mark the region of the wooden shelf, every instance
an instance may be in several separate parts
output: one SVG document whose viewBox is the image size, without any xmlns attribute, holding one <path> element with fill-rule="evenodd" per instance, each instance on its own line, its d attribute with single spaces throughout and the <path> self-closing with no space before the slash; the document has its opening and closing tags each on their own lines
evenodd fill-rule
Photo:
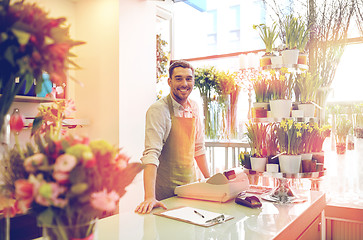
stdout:
<svg viewBox="0 0 363 240">
<path fill-rule="evenodd" d="M 16 95 L 14 101 L 15 102 L 28 102 L 35 103 L 52 102 L 56 100 L 54 99 L 47 98 L 43 97 L 39 97 L 27 96 Z"/>
</svg>

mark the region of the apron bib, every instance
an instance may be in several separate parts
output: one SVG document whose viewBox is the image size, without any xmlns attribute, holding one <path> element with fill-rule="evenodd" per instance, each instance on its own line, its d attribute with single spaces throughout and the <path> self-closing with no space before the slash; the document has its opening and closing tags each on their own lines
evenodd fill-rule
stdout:
<svg viewBox="0 0 363 240">
<path fill-rule="evenodd" d="M 155 189 L 156 199 L 160 200 L 174 196 L 174 191 L 175 187 L 196 181 L 196 176 L 194 164 L 195 140 L 195 117 L 191 118 L 178 117 L 174 116 L 174 111 L 170 93 L 167 98 L 167 99 L 171 120 L 171 129 L 168 137 L 164 145 L 159 159 L 160 163 L 157 170 L 156 184 Z"/>
</svg>

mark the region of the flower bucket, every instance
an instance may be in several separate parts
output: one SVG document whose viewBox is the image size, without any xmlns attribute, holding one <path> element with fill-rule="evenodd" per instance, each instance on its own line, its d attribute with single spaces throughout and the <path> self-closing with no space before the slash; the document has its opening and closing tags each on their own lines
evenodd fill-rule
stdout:
<svg viewBox="0 0 363 240">
<path fill-rule="evenodd" d="M 324 151 L 320 151 L 322 152 L 313 152 L 312 155 L 313 153 L 312 159 L 317 161 L 317 163 L 324 163 Z"/>
<path fill-rule="evenodd" d="M 262 172 L 266 171 L 265 170 L 266 165 L 267 161 L 267 157 L 250 157 L 251 165 L 251 169 L 255 171 Z"/>
<path fill-rule="evenodd" d="M 272 117 L 277 118 L 289 118 L 292 105 L 292 101 L 290 100 L 283 99 L 280 99 L 276 100 L 270 100 L 270 105 Z"/>
<path fill-rule="evenodd" d="M 283 63 L 283 61 L 282 56 L 271 56 L 271 64 L 273 68 L 276 67 L 281 67 Z"/>
<path fill-rule="evenodd" d="M 290 65 L 297 64 L 298 62 L 299 50 L 297 49 L 286 49 L 288 50 L 283 50 L 282 53 L 283 64 Z"/>
<path fill-rule="evenodd" d="M 301 160 L 301 155 L 283 155 L 279 156 L 280 171 L 283 173 L 298 173 L 300 172 Z"/>
<path fill-rule="evenodd" d="M 304 113 L 304 117 L 314 117 L 315 113 L 315 105 L 311 103 L 304 103 L 302 104 L 298 104 L 298 108 L 299 110 L 303 110 Z"/>
<path fill-rule="evenodd" d="M 43 225 L 41 226 L 43 231 L 43 240 L 95 240 L 94 235 L 97 225 L 97 219 L 95 219 L 91 221 L 83 224 L 77 224 L 69 226 L 70 225 Z"/>
<path fill-rule="evenodd" d="M 260 67 L 263 67 L 271 65 L 271 56 L 270 56 L 265 55 L 261 57 L 260 60 Z"/>
</svg>

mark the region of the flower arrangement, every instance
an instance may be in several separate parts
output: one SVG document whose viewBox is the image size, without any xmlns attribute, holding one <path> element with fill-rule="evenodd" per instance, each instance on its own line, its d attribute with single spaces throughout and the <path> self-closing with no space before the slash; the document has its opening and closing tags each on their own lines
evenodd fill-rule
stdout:
<svg viewBox="0 0 363 240">
<path fill-rule="evenodd" d="M 284 120 L 286 119 L 282 120 L 278 128 L 277 129 L 277 136 L 281 153 L 283 152 L 288 155 L 297 155 L 299 154 L 300 146 L 302 138 L 302 123 L 298 122 L 294 122 L 292 119 Z"/>
<path fill-rule="evenodd" d="M 336 132 L 338 138 L 345 138 L 348 136 L 349 132 L 350 131 L 352 127 L 352 122 L 345 116 L 347 115 L 339 114 L 337 119 Z"/>
<path fill-rule="evenodd" d="M 215 67 L 211 66 L 211 67 L 196 68 L 195 71 L 195 87 L 199 89 L 200 93 L 201 96 L 205 96 L 210 99 L 213 91 L 216 91 L 218 85 L 217 76 L 217 71 Z"/>
<path fill-rule="evenodd" d="M 273 47 L 274 43 L 278 36 L 278 33 L 276 29 L 277 26 L 274 22 L 271 28 L 265 25 L 266 24 L 253 25 L 253 29 L 257 29 L 259 30 L 259 34 L 265 45 L 266 49 L 266 55 L 271 55 L 273 50 Z"/>
<path fill-rule="evenodd" d="M 9 214 L 24 213 L 28 212 L 35 215 L 40 226 L 54 226 L 48 229 L 48 235 L 55 239 L 68 239 L 89 237 L 89 230 L 94 227 L 94 220 L 117 211 L 118 201 L 126 192 L 125 188 L 132 182 L 134 178 L 142 169 L 142 165 L 138 163 L 129 163 L 130 158 L 120 149 L 103 140 L 95 140 L 91 141 L 87 138 L 68 134 L 59 134 L 59 124 L 66 114 L 67 110 L 74 110 L 73 104 L 64 100 L 63 102 L 55 102 L 51 107 L 41 107 L 39 116 L 42 120 L 40 126 L 34 132 L 34 142 L 28 142 L 25 149 L 14 148 L 9 150 L 1 163 L 1 171 L 5 184 L 1 187 L 10 193 L 12 206 L 7 206 L 12 211 L 4 210 Z M 79 229 L 73 227 L 86 224 L 86 227 Z"/>
<path fill-rule="evenodd" d="M 250 121 L 247 125 L 246 123 L 247 130 L 246 135 L 248 137 L 248 141 L 250 145 L 251 149 L 251 156 L 256 157 L 266 157 L 267 155 L 266 137 L 268 133 L 270 128 L 270 124 L 260 123 L 254 123 Z"/>
<path fill-rule="evenodd" d="M 22 0 L 15 0 L 11 5 L 9 0 L 4 1 L 0 1 L 0 20 L 1 24 L 0 33 L 0 90 L 3 94 L 0 98 L 0 131 L 2 127 L 5 115 L 7 114 L 16 94 L 17 94 L 22 86 L 26 86 L 27 93 L 35 80 L 37 94 L 41 91 L 43 80 L 42 72 L 48 72 L 51 82 L 59 86 L 63 86 L 67 79 L 66 72 L 69 66 L 80 68 L 68 57 L 75 57 L 69 51 L 72 47 L 85 43 L 72 40 L 69 35 L 69 29 L 65 24 L 67 19 L 63 18 L 50 18 L 47 13 L 34 3 L 26 3 Z M 19 80 L 19 84 L 14 83 L 17 77 Z"/>
<path fill-rule="evenodd" d="M 57 100 L 53 102 L 49 105 L 50 104 L 43 104 L 38 108 L 39 112 L 35 118 L 33 122 L 33 128 L 32 126 L 31 136 L 37 133 L 44 134 L 48 132 L 52 135 L 49 137 L 57 139 L 60 135 L 66 131 L 62 131 L 62 121 L 66 118 L 70 116 L 76 110 L 75 105 L 73 100 L 69 99 L 70 100 Z"/>
</svg>

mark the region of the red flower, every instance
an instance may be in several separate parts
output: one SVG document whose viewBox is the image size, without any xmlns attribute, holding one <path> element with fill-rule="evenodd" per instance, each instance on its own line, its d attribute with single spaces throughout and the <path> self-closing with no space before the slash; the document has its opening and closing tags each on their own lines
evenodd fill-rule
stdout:
<svg viewBox="0 0 363 240">
<path fill-rule="evenodd" d="M 13 114 L 11 115 L 10 122 L 10 127 L 11 131 L 16 132 L 20 132 L 24 127 L 24 117 L 20 114 L 19 109 L 15 108 Z"/>
</svg>

